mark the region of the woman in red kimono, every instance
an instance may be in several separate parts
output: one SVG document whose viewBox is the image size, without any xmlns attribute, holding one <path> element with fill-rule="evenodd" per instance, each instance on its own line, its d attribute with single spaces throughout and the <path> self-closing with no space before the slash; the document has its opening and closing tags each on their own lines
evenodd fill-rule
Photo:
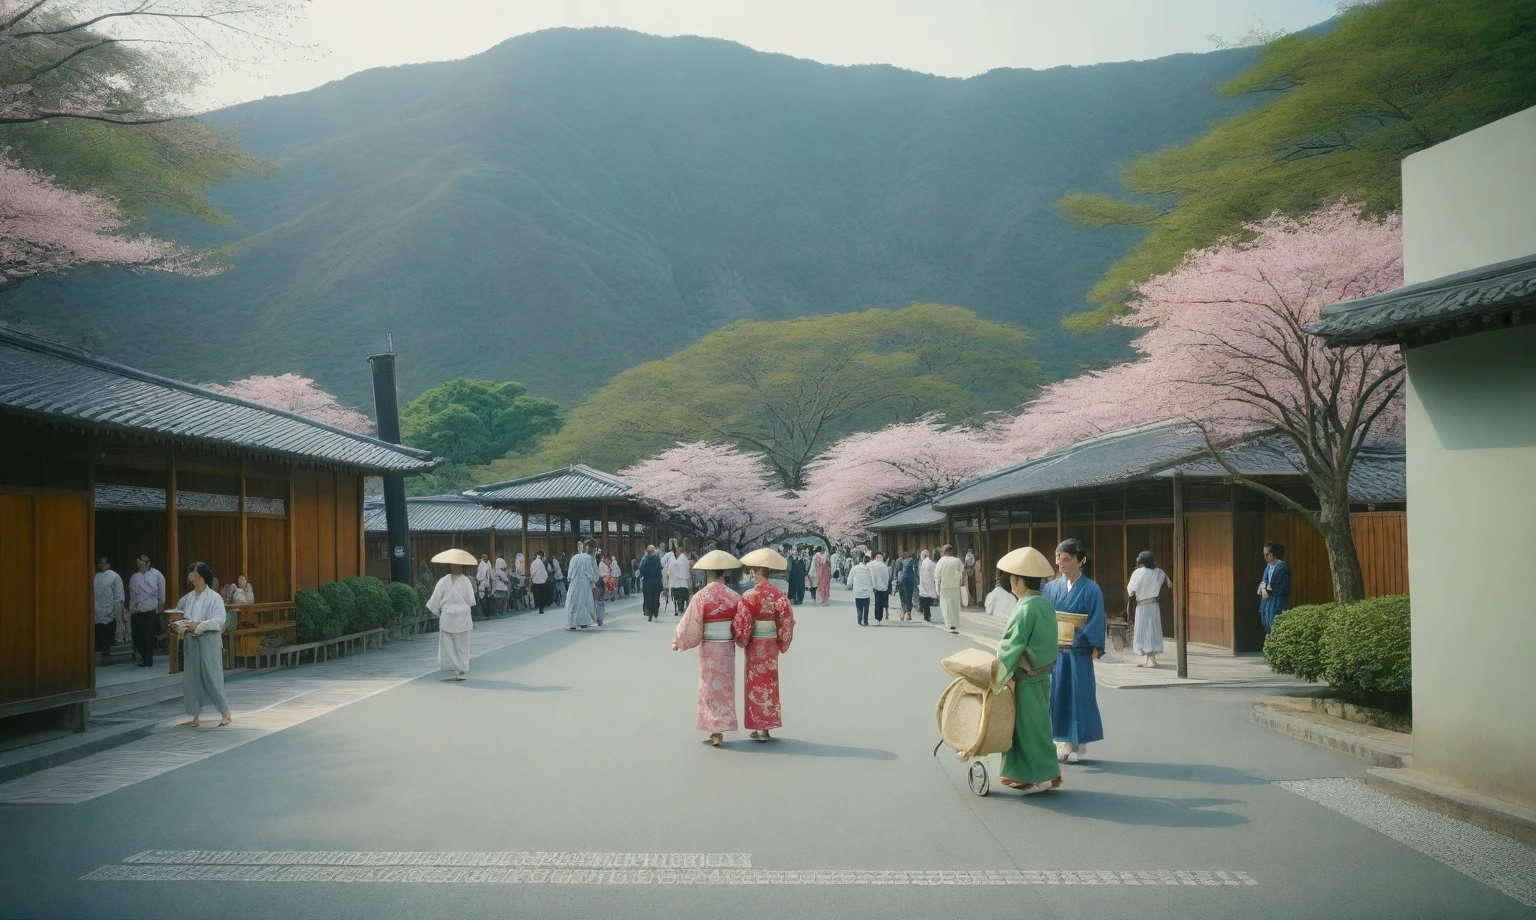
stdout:
<svg viewBox="0 0 1536 920">
<path fill-rule="evenodd" d="M 723 743 L 723 732 L 737 730 L 734 687 L 734 624 L 741 597 L 726 585 L 726 574 L 740 567 L 740 561 L 721 549 L 706 554 L 693 565 L 693 569 L 705 572 L 709 580 L 706 586 L 693 595 L 678 627 L 672 649 L 681 651 L 699 647 L 699 697 L 697 715 L 697 729 L 710 733 L 705 742 L 718 747 Z"/>
<path fill-rule="evenodd" d="M 829 601 L 832 579 L 832 569 L 830 559 L 827 550 L 818 550 L 814 560 L 817 576 L 816 594 L 818 602 L 822 605 L 828 605 Z"/>
<path fill-rule="evenodd" d="M 745 683 L 745 723 L 753 740 L 764 742 L 770 740 L 769 730 L 782 727 L 782 716 L 780 702 L 778 661 L 780 654 L 787 651 L 792 641 L 794 623 L 791 605 L 786 595 L 769 581 L 770 571 L 787 569 L 788 564 L 784 557 L 770 547 L 764 547 L 745 555 L 740 562 L 754 573 L 755 585 L 742 596 L 734 621 L 735 642 L 746 650 Z"/>
</svg>

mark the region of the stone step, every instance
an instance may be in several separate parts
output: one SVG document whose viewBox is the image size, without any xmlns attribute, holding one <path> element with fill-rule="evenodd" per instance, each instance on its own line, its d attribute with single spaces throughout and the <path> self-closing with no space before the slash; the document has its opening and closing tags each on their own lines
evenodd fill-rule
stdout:
<svg viewBox="0 0 1536 920">
<path fill-rule="evenodd" d="M 1412 768 L 1412 736 L 1367 725 L 1350 722 L 1312 711 L 1308 701 L 1283 698 L 1276 698 L 1254 704 L 1252 714 L 1255 723 L 1298 739 L 1339 751 L 1369 762 L 1374 766 L 1392 768 Z"/>
</svg>

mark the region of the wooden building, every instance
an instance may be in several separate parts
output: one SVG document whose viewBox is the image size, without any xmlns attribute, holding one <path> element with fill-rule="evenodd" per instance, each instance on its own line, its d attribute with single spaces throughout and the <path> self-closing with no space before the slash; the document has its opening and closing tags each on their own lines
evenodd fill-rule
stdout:
<svg viewBox="0 0 1536 920">
<path fill-rule="evenodd" d="M 106 556 L 127 587 L 137 555 L 146 554 L 167 579 L 168 607 L 185 591 L 185 568 L 202 560 L 225 582 L 247 574 L 261 603 L 241 611 L 240 620 L 292 606 L 293 591 L 364 572 L 363 476 L 426 471 L 434 465 L 430 455 L 106 361 L 71 348 L 0 327 L 0 549 L 0 718 L 55 709 L 79 728 L 96 687 L 93 647 L 93 581 L 96 557 Z"/>
<path fill-rule="evenodd" d="M 1106 434 L 1026 463 L 972 480 L 920 507 L 895 514 L 872 525 L 884 548 L 936 547 L 945 542 L 976 553 L 985 574 L 982 589 L 990 591 L 990 575 L 997 559 L 1016 546 L 1032 545 L 1051 558 L 1059 541 L 1076 536 L 1090 548 L 1089 574 L 1103 587 L 1109 617 L 1127 617 L 1125 585 L 1140 550 L 1152 550 L 1161 568 L 1184 588 L 1190 641 L 1236 652 L 1258 651 L 1263 645 L 1255 592 L 1264 566 L 1261 547 L 1266 540 L 1284 543 L 1293 575 L 1292 606 L 1332 600 L 1331 576 L 1321 535 L 1300 516 L 1254 490 L 1233 484 L 1224 469 L 1208 456 L 1200 431 L 1184 423 L 1162 423 Z M 1362 452 L 1351 481 L 1354 532 L 1370 596 L 1407 592 L 1404 458 L 1400 444 Z M 1224 455 L 1244 474 L 1308 505 L 1316 502 L 1280 441 L 1267 440 L 1230 450 Z M 1168 591 L 1162 605 L 1165 635 L 1174 634 L 1175 592 Z M 1176 545 L 1175 521 L 1182 522 L 1182 547 Z"/>
<path fill-rule="evenodd" d="M 866 528 L 874 535 L 870 549 L 884 553 L 888 558 L 903 552 L 914 554 L 925 548 L 935 553 L 944 542 L 944 529 L 948 522 L 948 513 L 935 508 L 931 502 L 925 500 L 872 521 Z"/>
<path fill-rule="evenodd" d="M 646 544 L 660 539 L 654 511 L 636 498 L 629 483 L 616 476 L 579 464 L 514 480 L 480 486 L 462 494 L 482 504 L 514 513 L 531 525 L 521 536 L 515 549 L 529 556 L 539 548 L 538 534 L 544 535 L 544 545 L 553 553 L 573 554 L 583 539 L 599 539 L 604 549 L 626 562 L 643 554 Z"/>
<path fill-rule="evenodd" d="M 551 542 L 543 529 L 543 521 L 536 518 L 525 545 L 522 518 L 516 513 L 485 505 L 461 494 L 409 497 L 406 501 L 411 539 L 411 558 L 418 571 L 429 570 L 434 580 L 447 573 L 449 567 L 430 563 L 433 556 L 449 548 L 462 548 L 477 557 L 483 554 L 494 559 L 498 552 L 505 554 L 510 564 L 516 553 L 526 551 L 529 556 L 541 550 L 549 551 Z M 389 577 L 389 545 L 384 503 L 381 497 L 367 501 L 364 510 L 364 526 L 366 537 L 367 574 L 384 579 Z M 559 531 L 562 521 L 554 520 L 556 544 L 562 540 Z"/>
</svg>

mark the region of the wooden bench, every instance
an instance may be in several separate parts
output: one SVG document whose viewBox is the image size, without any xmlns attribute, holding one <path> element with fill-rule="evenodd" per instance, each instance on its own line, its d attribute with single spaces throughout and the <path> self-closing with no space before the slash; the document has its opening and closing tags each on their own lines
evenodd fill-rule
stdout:
<svg viewBox="0 0 1536 920">
<path fill-rule="evenodd" d="M 303 663 L 304 652 L 310 652 L 310 663 L 320 663 L 335 657 L 345 657 L 351 654 L 364 652 L 369 648 L 382 648 L 385 638 L 385 631 L 382 627 L 362 632 L 340 636 L 331 639 L 260 649 L 256 656 L 257 668 L 269 666 L 265 662 L 272 661 L 278 667 L 293 667 Z"/>
</svg>

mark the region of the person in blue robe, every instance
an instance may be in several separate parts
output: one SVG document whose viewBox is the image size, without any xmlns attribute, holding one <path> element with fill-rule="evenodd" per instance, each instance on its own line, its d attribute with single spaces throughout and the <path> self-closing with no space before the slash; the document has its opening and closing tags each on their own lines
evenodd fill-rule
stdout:
<svg viewBox="0 0 1536 920">
<path fill-rule="evenodd" d="M 1260 596 L 1259 613 L 1266 635 L 1271 629 L 1275 618 L 1287 608 L 1290 591 L 1290 574 L 1288 565 L 1284 560 L 1285 549 L 1282 544 L 1269 542 L 1264 544 L 1263 550 L 1266 567 L 1258 591 Z"/>
<path fill-rule="evenodd" d="M 1059 760 L 1074 763 L 1085 757 L 1088 743 L 1104 739 L 1103 728 L 1097 703 L 1093 661 L 1102 654 L 1105 647 L 1105 610 L 1102 592 L 1096 583 L 1082 573 L 1082 568 L 1088 557 L 1085 545 L 1075 537 L 1059 544 L 1056 554 L 1059 576 L 1043 586 L 1042 593 L 1059 612 L 1085 614 L 1088 618 L 1084 626 L 1075 628 L 1071 646 L 1060 649 L 1051 682 L 1050 703 L 1053 734 Z"/>
</svg>

